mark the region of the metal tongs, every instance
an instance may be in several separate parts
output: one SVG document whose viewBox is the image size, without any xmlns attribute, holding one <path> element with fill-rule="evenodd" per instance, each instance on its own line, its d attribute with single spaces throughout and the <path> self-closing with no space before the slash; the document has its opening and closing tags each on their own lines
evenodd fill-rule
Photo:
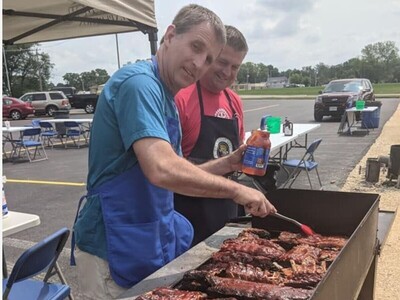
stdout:
<svg viewBox="0 0 400 300">
<path fill-rule="evenodd" d="M 299 222 L 296 220 L 283 215 L 279 213 L 274 213 L 276 214 L 271 214 L 271 216 L 290 222 L 295 225 L 299 227 L 302 231 L 302 232 L 308 236 L 313 235 L 316 233 L 308 226 Z M 261 192 L 265 195 L 267 192 L 262 185 L 253 178 L 252 177 L 252 182 L 255 187 Z"/>
</svg>

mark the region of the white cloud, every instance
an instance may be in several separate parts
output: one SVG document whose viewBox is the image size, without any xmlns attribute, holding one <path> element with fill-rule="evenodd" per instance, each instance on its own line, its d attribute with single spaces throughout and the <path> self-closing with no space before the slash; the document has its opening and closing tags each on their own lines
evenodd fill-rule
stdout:
<svg viewBox="0 0 400 300">
<path fill-rule="evenodd" d="M 245 60 L 257 63 L 271 64 L 282 70 L 312 66 L 322 62 L 330 65 L 337 64 L 361 55 L 361 50 L 368 44 L 390 40 L 395 42 L 400 48 L 400 28 L 398 19 L 400 14 L 400 0 L 335 0 L 240 0 L 220 1 L 202 0 L 192 1 L 178 0 L 176 1 L 156 1 L 156 16 L 159 30 L 158 34 L 159 40 L 181 6 L 191 3 L 197 3 L 205 6 L 216 12 L 226 24 L 233 25 L 243 32 L 249 44 L 249 52 Z M 53 73 L 54 83 L 59 82 L 65 73 L 89 71 L 96 68 L 104 68 L 111 74 L 117 69 L 117 58 L 115 40 L 115 35 L 61 41 L 42 44 L 41 48 L 49 53 L 56 68 Z M 141 33 L 118 34 L 121 65 L 129 61 L 133 62 L 150 56 L 150 48 L 147 36 Z"/>
</svg>

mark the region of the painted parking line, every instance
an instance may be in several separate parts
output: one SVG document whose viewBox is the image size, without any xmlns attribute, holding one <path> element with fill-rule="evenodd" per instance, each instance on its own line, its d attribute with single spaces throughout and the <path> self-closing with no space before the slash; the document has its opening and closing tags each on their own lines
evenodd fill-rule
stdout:
<svg viewBox="0 0 400 300">
<path fill-rule="evenodd" d="M 280 105 L 278 104 L 274 105 L 271 105 L 257 108 L 253 109 L 244 110 L 244 113 L 253 111 L 262 110 L 268 108 L 278 107 Z"/>
<path fill-rule="evenodd" d="M 19 249 L 23 251 L 25 251 L 37 244 L 38 243 L 26 240 L 25 240 L 7 237 L 3 239 L 3 247 L 5 246 L 14 248 Z M 71 249 L 66 247 L 64 247 L 60 255 L 60 258 L 69 259 L 71 251 Z M 10 274 L 15 264 L 16 263 L 9 260 L 6 261 L 7 265 L 7 270 L 9 275 Z M 35 276 L 34 278 L 42 281 L 46 273 L 42 273 L 40 274 Z M 50 282 L 54 282 L 53 278 Z"/>
<path fill-rule="evenodd" d="M 86 186 L 86 183 L 78 182 L 69 182 L 55 181 L 51 181 L 33 180 L 27 180 L 13 179 L 7 178 L 7 183 L 20 183 L 35 184 L 54 185 L 73 186 Z"/>
<path fill-rule="evenodd" d="M 37 242 L 33 242 L 31 241 L 13 238 L 9 237 L 5 237 L 4 239 L 3 237 L 3 245 L 8 247 L 12 247 L 17 249 L 26 250 L 37 244 Z M 71 252 L 70 248 L 64 247 L 61 254 L 59 254 L 63 257 L 68 258 L 70 257 L 70 252 Z"/>
</svg>

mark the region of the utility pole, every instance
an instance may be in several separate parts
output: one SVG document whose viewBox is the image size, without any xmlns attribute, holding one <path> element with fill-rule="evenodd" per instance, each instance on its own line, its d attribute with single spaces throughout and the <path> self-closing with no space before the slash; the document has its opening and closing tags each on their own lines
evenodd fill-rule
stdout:
<svg viewBox="0 0 400 300">
<path fill-rule="evenodd" d="M 36 47 L 36 53 L 37 67 L 39 82 L 40 91 L 43 91 L 42 81 L 41 70 L 41 65 L 39 59 L 38 53 L 38 49 Z"/>
<path fill-rule="evenodd" d="M 79 77 L 81 81 L 82 87 L 82 91 L 85 92 L 84 82 L 82 77 L 80 75 Z"/>
</svg>

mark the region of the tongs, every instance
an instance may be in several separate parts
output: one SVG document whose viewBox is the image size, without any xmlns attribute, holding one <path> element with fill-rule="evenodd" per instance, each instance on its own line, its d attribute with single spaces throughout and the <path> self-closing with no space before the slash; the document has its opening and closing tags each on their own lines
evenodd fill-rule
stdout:
<svg viewBox="0 0 400 300">
<path fill-rule="evenodd" d="M 315 233 L 310 227 L 297 221 L 297 220 L 290 218 L 279 213 L 275 213 L 270 215 L 278 218 L 292 223 L 299 227 L 307 236 L 314 235 Z"/>
<path fill-rule="evenodd" d="M 303 224 L 296 220 L 283 215 L 279 213 L 273 213 L 275 214 L 270 214 L 270 215 L 283 220 L 290 222 L 295 225 L 299 227 L 302 231 L 302 232 L 308 236 L 313 235 L 316 233 L 308 226 L 304 224 Z M 253 185 L 261 192 L 265 195 L 266 193 L 266 191 L 262 185 L 253 178 L 252 179 Z"/>
</svg>

